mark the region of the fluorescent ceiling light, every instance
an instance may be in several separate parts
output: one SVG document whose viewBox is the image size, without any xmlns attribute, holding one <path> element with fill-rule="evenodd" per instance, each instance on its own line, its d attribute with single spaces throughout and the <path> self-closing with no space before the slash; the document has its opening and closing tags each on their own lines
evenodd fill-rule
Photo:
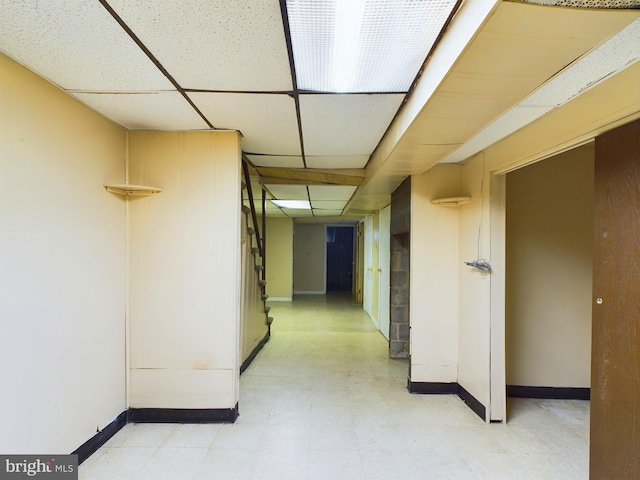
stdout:
<svg viewBox="0 0 640 480">
<path fill-rule="evenodd" d="M 302 90 L 345 93 L 364 92 L 407 92 L 456 4 L 456 0 L 433 0 L 411 1 L 385 0 L 286 0 L 298 88 Z"/>
<path fill-rule="evenodd" d="M 307 200 L 271 200 L 274 204 L 282 208 L 295 209 L 305 209 L 310 210 L 311 208 L 310 202 Z"/>
</svg>

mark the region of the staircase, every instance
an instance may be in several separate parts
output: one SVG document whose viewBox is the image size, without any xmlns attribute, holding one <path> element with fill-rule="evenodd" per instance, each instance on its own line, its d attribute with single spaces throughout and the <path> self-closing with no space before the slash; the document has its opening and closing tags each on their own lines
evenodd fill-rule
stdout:
<svg viewBox="0 0 640 480">
<path fill-rule="evenodd" d="M 270 307 L 265 304 L 268 299 L 266 292 L 265 232 L 264 197 L 263 191 L 262 221 L 259 225 L 251 188 L 248 164 L 243 161 L 244 180 L 242 186 L 247 195 L 242 206 L 241 237 L 242 244 L 241 253 L 242 262 L 241 335 L 241 346 L 242 360 L 241 373 L 246 369 L 270 337 L 270 326 L 274 320 L 269 315 Z"/>
</svg>

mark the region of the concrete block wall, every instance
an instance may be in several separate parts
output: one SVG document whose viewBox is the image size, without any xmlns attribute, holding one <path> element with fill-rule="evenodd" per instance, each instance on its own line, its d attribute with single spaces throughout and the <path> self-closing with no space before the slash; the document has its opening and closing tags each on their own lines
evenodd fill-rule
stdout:
<svg viewBox="0 0 640 480">
<path fill-rule="evenodd" d="M 411 181 L 410 176 L 393 192 L 391 202 L 391 253 L 390 310 L 389 357 L 394 358 L 409 358 L 409 339 L 410 335 L 409 318 L 409 305 L 410 293 L 409 284 L 410 246 L 410 227 L 411 213 L 410 209 L 411 193 Z"/>
</svg>

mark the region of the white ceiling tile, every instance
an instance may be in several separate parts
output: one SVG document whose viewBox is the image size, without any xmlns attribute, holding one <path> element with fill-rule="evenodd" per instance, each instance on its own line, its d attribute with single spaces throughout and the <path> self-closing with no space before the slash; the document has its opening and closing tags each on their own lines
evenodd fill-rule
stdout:
<svg viewBox="0 0 640 480">
<path fill-rule="evenodd" d="M 241 131 L 244 136 L 242 143 L 243 151 L 247 152 L 278 155 L 301 155 L 295 101 L 287 95 L 265 94 L 203 93 L 189 93 L 190 97 L 198 107 L 216 128 L 233 129 Z"/>
<path fill-rule="evenodd" d="M 311 203 L 313 209 L 334 210 L 338 209 L 342 210 L 346 206 L 347 200 L 314 200 L 312 199 Z"/>
<path fill-rule="evenodd" d="M 313 209 L 313 212 L 314 216 L 340 216 L 342 213 L 342 209 L 336 210 L 329 210 Z"/>
<path fill-rule="evenodd" d="M 300 102 L 301 120 L 306 154 L 323 156 L 332 155 L 368 155 L 374 150 L 396 113 L 404 97 L 403 95 L 382 94 L 372 95 L 346 95 L 300 95 Z"/>
<path fill-rule="evenodd" d="M 299 199 L 308 200 L 307 187 L 303 185 L 290 185 L 268 184 L 266 187 L 273 195 L 276 199 L 291 200 Z"/>
<path fill-rule="evenodd" d="M 246 155 L 252 163 L 257 167 L 296 168 L 304 168 L 303 160 L 301 156 L 284 156 L 262 155 L 250 155 Z"/>
<path fill-rule="evenodd" d="M 110 4 L 183 88 L 246 91 L 279 91 L 292 89 L 291 74 L 279 0 L 212 0 L 148 1 L 110 0 Z"/>
<path fill-rule="evenodd" d="M 323 200 L 349 200 L 355 191 L 357 187 L 353 186 L 321 186 L 312 185 L 308 186 L 309 192 L 309 196 L 312 201 Z"/>
<path fill-rule="evenodd" d="M 156 92 L 158 93 L 134 94 L 109 94 L 75 93 L 74 96 L 92 108 L 100 112 L 108 118 L 128 129 L 133 130 L 201 130 L 210 128 L 182 96 L 177 92 Z"/>
<path fill-rule="evenodd" d="M 344 155 L 328 156 L 318 156 L 306 155 L 307 168 L 339 169 L 343 169 L 364 168 L 368 161 L 370 155 L 358 155 L 348 156 Z"/>
<path fill-rule="evenodd" d="M 284 213 L 288 216 L 291 217 L 308 217 L 312 216 L 312 211 L 310 210 L 296 209 L 283 209 Z"/>
<path fill-rule="evenodd" d="M 273 209 L 271 209 L 267 210 L 267 214 L 265 214 L 269 217 L 286 217 L 286 214 L 279 209 L 277 208 Z"/>
<path fill-rule="evenodd" d="M 74 0 L 34 0 L 28 1 L 0 0 L 0 16 L 2 23 L 0 30 L 0 46 L 4 52 L 35 72 L 67 90 L 77 90 L 109 92 L 171 90 L 173 86 L 98 1 L 89 2 Z"/>
</svg>

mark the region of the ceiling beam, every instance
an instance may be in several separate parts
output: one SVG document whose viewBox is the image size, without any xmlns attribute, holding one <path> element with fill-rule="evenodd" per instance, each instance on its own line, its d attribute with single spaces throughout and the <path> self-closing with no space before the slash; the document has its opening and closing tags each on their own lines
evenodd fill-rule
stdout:
<svg viewBox="0 0 640 480">
<path fill-rule="evenodd" d="M 364 169 L 332 170 L 308 169 L 292 169 L 265 167 L 255 167 L 260 176 L 260 184 L 320 185 L 342 185 L 359 186 L 364 180 L 365 174 Z"/>
</svg>

